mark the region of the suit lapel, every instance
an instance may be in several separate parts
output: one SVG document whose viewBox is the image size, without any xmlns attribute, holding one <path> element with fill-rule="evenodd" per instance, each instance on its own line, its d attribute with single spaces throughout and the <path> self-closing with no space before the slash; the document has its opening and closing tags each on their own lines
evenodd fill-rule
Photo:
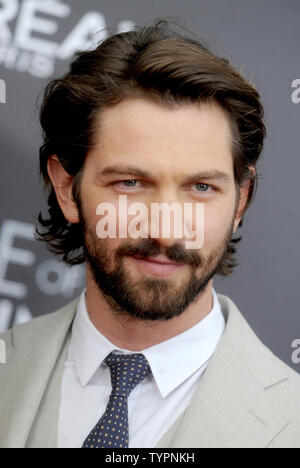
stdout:
<svg viewBox="0 0 300 468">
<path fill-rule="evenodd" d="M 282 413 L 278 416 L 275 411 L 270 414 L 270 401 L 272 390 L 287 378 L 283 367 L 274 368 L 270 360 L 270 352 L 263 346 L 231 300 L 225 296 L 218 295 L 226 322 L 226 327 L 217 349 L 200 381 L 190 405 L 155 447 L 160 448 L 259 448 L 267 446 L 272 439 L 290 420 L 291 415 Z"/>
<path fill-rule="evenodd" d="M 57 446 L 58 435 L 59 413 L 60 406 L 61 386 L 64 369 L 64 364 L 67 357 L 67 354 L 70 341 L 71 333 L 68 333 L 60 354 L 52 372 L 46 388 L 37 414 L 31 429 L 31 431 L 26 444 L 26 448 L 56 448 Z"/>
<path fill-rule="evenodd" d="M 7 448 L 24 448 L 27 444 L 28 436 L 31 432 L 36 417 L 39 413 L 45 392 L 57 367 L 58 358 L 66 347 L 66 341 L 76 310 L 78 299 L 57 312 L 42 318 L 42 327 L 38 318 L 30 323 L 15 327 L 11 332 L 11 354 L 8 350 L 7 364 L 1 372 L 1 391 L 5 395 L 10 395 L 11 407 L 7 406 L 6 399 L 0 401 L 0 413 L 1 417 L 0 434 L 1 446 Z M 51 433 L 54 438 L 57 425 L 57 410 L 55 402 L 49 401 L 50 406 L 54 404 L 55 414 L 50 418 L 44 431 L 46 443 L 47 439 L 47 433 Z M 56 388 L 57 394 L 59 399 L 60 388 Z M 60 375 L 57 383 L 62 380 Z"/>
</svg>

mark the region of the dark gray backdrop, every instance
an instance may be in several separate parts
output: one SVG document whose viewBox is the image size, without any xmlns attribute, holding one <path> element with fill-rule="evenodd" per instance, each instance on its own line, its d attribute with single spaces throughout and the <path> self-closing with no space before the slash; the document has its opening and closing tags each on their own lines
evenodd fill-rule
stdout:
<svg viewBox="0 0 300 468">
<path fill-rule="evenodd" d="M 78 295 L 84 284 L 84 267 L 69 269 L 49 254 L 43 245 L 33 240 L 33 227 L 39 210 L 45 206 L 45 197 L 38 176 L 38 153 L 41 137 L 35 105 L 37 97 L 49 79 L 65 72 L 80 38 L 89 30 L 98 30 L 106 26 L 127 29 L 133 24 L 144 24 L 157 17 L 181 17 L 190 28 L 206 39 L 217 52 L 231 59 L 256 85 L 262 96 L 265 107 L 268 136 L 263 157 L 258 167 L 261 178 L 255 200 L 246 215 L 243 228 L 237 231 L 244 237 L 238 251 L 239 265 L 232 277 L 225 279 L 216 278 L 214 284 L 216 290 L 231 297 L 259 336 L 280 358 L 300 372 L 300 364 L 292 360 L 292 342 L 300 337 L 299 298 L 299 193 L 299 176 L 300 168 L 299 145 L 300 91 L 300 68 L 299 51 L 300 29 L 300 0 L 169 0 L 165 1 L 117 0 L 109 1 L 84 0 L 39 0 L 35 2 L 24 0 L 0 0 L 0 78 L 6 82 L 6 104 L 0 104 L 1 142 L 0 229 L 0 330 L 38 315 L 50 312 Z"/>
</svg>

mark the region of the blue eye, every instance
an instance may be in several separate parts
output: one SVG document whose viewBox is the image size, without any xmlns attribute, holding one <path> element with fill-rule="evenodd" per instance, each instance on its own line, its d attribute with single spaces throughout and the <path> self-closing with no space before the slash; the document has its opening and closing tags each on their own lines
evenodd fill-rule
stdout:
<svg viewBox="0 0 300 468">
<path fill-rule="evenodd" d="M 129 179 L 127 180 L 122 180 L 116 181 L 111 183 L 111 185 L 117 186 L 117 185 L 127 188 L 134 188 L 138 185 L 135 185 L 139 182 L 135 179 Z"/>
<path fill-rule="evenodd" d="M 137 182 L 137 180 L 135 179 L 131 179 L 122 181 L 120 182 L 124 184 L 129 184 L 125 186 L 130 187 L 134 187 Z"/>
<path fill-rule="evenodd" d="M 210 188 L 211 186 L 207 184 L 202 183 L 198 183 L 194 185 L 197 187 L 197 192 L 199 188 L 199 191 L 203 191 L 200 189 L 206 188 Z M 204 190 L 204 192 L 206 192 L 209 190 Z"/>
</svg>

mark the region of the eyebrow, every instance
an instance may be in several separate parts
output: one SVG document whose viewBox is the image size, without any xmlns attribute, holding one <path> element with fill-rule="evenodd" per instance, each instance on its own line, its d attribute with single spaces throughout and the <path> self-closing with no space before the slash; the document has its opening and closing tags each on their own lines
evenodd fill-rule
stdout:
<svg viewBox="0 0 300 468">
<path fill-rule="evenodd" d="M 143 178 L 148 179 L 156 179 L 152 174 L 138 167 L 134 166 L 108 166 L 102 170 L 96 169 L 96 177 L 106 176 L 105 177 L 116 175 L 116 176 L 123 175 L 132 175 Z M 196 173 L 189 176 L 185 179 L 185 183 L 191 183 L 200 179 L 213 180 L 222 182 L 229 183 L 231 179 L 230 175 L 222 171 L 218 170 L 206 170 L 204 171 L 199 171 Z"/>
</svg>

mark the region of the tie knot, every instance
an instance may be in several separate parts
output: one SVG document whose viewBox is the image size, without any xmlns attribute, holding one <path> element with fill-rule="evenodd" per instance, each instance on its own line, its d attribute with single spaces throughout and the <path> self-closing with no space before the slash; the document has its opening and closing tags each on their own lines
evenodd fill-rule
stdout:
<svg viewBox="0 0 300 468">
<path fill-rule="evenodd" d="M 152 372 L 147 360 L 143 354 L 116 354 L 110 353 L 104 361 L 109 367 L 111 372 L 112 392 L 113 396 L 125 397 L 127 398 L 136 385 Z"/>
</svg>

